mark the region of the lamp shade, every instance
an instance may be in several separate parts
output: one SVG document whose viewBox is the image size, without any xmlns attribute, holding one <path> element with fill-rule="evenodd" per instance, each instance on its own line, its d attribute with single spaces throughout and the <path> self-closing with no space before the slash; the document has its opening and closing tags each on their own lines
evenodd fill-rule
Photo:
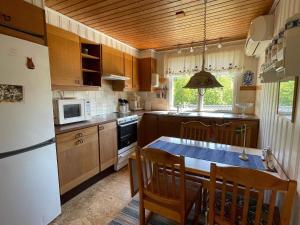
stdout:
<svg viewBox="0 0 300 225">
<path fill-rule="evenodd" d="M 203 70 L 200 70 L 202 71 L 196 73 L 191 77 L 189 81 L 184 87 L 185 88 L 193 89 L 206 88 L 212 88 L 223 87 L 212 74 Z"/>
</svg>

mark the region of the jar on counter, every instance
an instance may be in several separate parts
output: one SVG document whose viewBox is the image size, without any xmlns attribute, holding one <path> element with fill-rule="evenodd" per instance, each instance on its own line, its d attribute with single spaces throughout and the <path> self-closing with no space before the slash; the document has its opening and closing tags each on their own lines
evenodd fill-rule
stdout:
<svg viewBox="0 0 300 225">
<path fill-rule="evenodd" d="M 277 60 L 279 61 L 283 60 L 284 56 L 283 51 L 284 53 L 284 33 L 285 31 L 283 27 L 282 30 L 281 28 L 278 36 L 277 47 Z"/>
<path fill-rule="evenodd" d="M 272 41 L 271 54 L 271 63 L 273 63 L 277 61 L 277 50 L 278 36 L 275 36 Z"/>
</svg>

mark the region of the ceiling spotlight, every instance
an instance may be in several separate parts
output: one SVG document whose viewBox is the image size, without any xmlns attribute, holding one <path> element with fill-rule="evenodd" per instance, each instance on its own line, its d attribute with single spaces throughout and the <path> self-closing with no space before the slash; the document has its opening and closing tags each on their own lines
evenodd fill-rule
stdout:
<svg viewBox="0 0 300 225">
<path fill-rule="evenodd" d="M 205 46 L 205 51 L 209 50 L 208 49 L 208 46 L 206 44 Z"/>
<path fill-rule="evenodd" d="M 182 9 L 181 11 L 179 11 L 175 13 L 176 19 L 181 19 L 181 18 L 185 17 L 185 13 Z"/>
<path fill-rule="evenodd" d="M 190 49 L 190 53 L 193 53 L 194 51 L 193 47 L 191 45 Z"/>
</svg>

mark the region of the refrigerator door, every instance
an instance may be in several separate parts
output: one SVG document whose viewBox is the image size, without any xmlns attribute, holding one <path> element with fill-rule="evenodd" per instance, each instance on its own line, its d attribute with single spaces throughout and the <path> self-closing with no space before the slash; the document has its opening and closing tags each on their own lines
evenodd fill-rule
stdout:
<svg viewBox="0 0 300 225">
<path fill-rule="evenodd" d="M 61 213 L 60 204 L 57 172 L 56 153 L 55 144 L 44 146 L 44 147 L 10 157 L 0 159 L 0 225 L 46 225 Z"/>
<path fill-rule="evenodd" d="M 0 66 L 1 70 L 0 83 L 0 92 L 2 84 L 13 85 L 21 85 L 23 88 L 23 101 L 19 102 L 4 102 L 0 97 L 0 154 L 32 146 L 48 140 L 55 136 L 54 132 L 52 102 L 48 48 L 43 46 L 19 39 L 0 34 Z M 27 58 L 32 59 L 35 69 L 31 69 L 27 68 Z"/>
</svg>

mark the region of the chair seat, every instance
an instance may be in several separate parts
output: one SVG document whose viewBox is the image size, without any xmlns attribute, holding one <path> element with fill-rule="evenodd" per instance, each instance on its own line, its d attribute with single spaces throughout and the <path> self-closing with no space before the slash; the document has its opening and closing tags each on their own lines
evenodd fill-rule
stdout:
<svg viewBox="0 0 300 225">
<path fill-rule="evenodd" d="M 202 189 L 202 185 L 199 183 L 194 182 L 189 180 L 186 180 L 185 185 L 186 183 L 186 213 L 190 212 L 191 208 L 192 208 L 195 201 L 199 201 L 200 200 L 199 197 L 201 194 Z M 178 207 L 172 206 L 171 207 L 167 204 L 158 203 L 158 202 L 156 203 L 160 205 L 163 207 L 170 208 L 174 211 L 178 211 L 179 210 Z M 172 191 L 171 187 L 172 183 L 171 179 L 168 179 L 168 184 L 164 184 L 167 186 L 163 187 L 159 187 L 161 188 L 165 188 L 170 192 Z M 178 189 L 179 185 L 179 180 L 177 177 L 175 180 L 176 189 Z M 150 197 L 145 196 L 145 200 L 150 200 L 155 202 L 155 200 L 150 198 Z M 158 189 L 157 185 L 153 185 L 154 189 Z M 153 179 L 152 183 L 156 184 L 156 181 L 157 180 Z M 179 199 L 179 194 L 178 197 Z"/>
<path fill-rule="evenodd" d="M 253 225 L 255 221 L 255 216 L 257 201 L 255 198 L 250 198 L 249 201 L 248 216 L 247 221 L 247 225 Z M 232 192 L 227 192 L 225 198 L 225 206 L 224 210 L 225 216 L 224 214 L 225 218 L 228 222 L 231 217 L 232 196 Z M 235 224 L 240 224 L 240 220 L 242 217 L 244 201 L 242 196 L 238 194 L 237 198 L 236 213 L 236 217 L 237 219 Z M 264 225 L 267 224 L 268 217 L 268 213 L 269 205 L 267 204 L 263 204 L 261 210 L 260 225 Z M 221 198 L 222 198 L 220 190 L 216 190 L 216 202 L 215 204 L 216 214 L 219 215 L 221 210 Z M 280 215 L 278 207 L 275 207 L 273 225 L 277 225 L 280 224 L 279 221 Z"/>
</svg>

